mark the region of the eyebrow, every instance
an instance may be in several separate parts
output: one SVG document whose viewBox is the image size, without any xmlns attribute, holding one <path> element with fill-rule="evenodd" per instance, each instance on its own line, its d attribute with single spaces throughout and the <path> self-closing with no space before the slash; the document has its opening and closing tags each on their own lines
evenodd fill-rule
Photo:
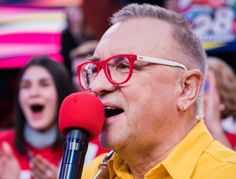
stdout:
<svg viewBox="0 0 236 179">
<path fill-rule="evenodd" d="M 101 59 L 99 57 L 93 56 L 88 56 L 86 59 L 90 61 L 100 61 Z"/>
<path fill-rule="evenodd" d="M 53 78 L 51 77 L 42 77 L 36 80 L 43 81 L 53 81 Z M 31 79 L 29 78 L 22 78 L 20 81 L 20 83 L 25 82 L 31 81 Z"/>
<path fill-rule="evenodd" d="M 75 55 L 74 58 L 77 58 L 86 57 L 84 56 L 88 57 L 92 56 L 93 52 L 92 50 L 90 51 L 85 52 Z"/>
</svg>

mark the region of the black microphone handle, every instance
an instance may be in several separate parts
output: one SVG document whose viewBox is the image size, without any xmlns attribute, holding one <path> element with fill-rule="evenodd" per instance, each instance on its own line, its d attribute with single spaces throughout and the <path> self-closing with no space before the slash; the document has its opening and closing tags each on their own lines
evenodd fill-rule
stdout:
<svg viewBox="0 0 236 179">
<path fill-rule="evenodd" d="M 60 172 L 59 179 L 80 179 L 81 177 L 84 161 L 88 145 L 89 139 L 89 134 L 82 130 L 78 129 L 72 129 L 67 135 L 66 139 L 66 143 L 61 167 Z"/>
</svg>

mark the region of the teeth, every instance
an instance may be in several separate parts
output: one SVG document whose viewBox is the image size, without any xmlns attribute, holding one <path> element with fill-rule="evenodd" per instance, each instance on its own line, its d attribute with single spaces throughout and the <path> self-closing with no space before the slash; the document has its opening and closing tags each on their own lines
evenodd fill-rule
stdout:
<svg viewBox="0 0 236 179">
<path fill-rule="evenodd" d="M 105 106 L 105 109 L 116 109 L 116 108 L 109 106 Z"/>
</svg>

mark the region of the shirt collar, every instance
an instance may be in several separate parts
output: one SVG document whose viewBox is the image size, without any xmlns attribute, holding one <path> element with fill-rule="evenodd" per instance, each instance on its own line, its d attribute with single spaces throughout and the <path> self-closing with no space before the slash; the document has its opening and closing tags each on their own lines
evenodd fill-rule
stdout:
<svg viewBox="0 0 236 179">
<path fill-rule="evenodd" d="M 191 178 L 191 176 L 198 160 L 201 155 L 207 147 L 213 140 L 213 138 L 207 129 L 202 119 L 187 135 L 175 148 L 162 163 L 170 175 L 175 179 L 187 179 Z"/>
</svg>

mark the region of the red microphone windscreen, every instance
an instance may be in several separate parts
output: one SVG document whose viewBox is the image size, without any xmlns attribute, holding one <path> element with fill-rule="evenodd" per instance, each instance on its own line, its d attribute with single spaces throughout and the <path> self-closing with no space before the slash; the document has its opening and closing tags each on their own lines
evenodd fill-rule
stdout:
<svg viewBox="0 0 236 179">
<path fill-rule="evenodd" d="M 102 129 L 104 122 L 105 114 L 103 105 L 101 101 L 94 95 L 86 93 L 81 92 L 77 92 L 71 94 L 64 99 L 61 105 L 59 113 L 59 121 L 58 123 L 60 131 L 63 135 L 65 135 L 72 129 L 82 129 L 87 132 L 90 136 L 90 140 L 94 139 L 98 136 Z"/>
</svg>

